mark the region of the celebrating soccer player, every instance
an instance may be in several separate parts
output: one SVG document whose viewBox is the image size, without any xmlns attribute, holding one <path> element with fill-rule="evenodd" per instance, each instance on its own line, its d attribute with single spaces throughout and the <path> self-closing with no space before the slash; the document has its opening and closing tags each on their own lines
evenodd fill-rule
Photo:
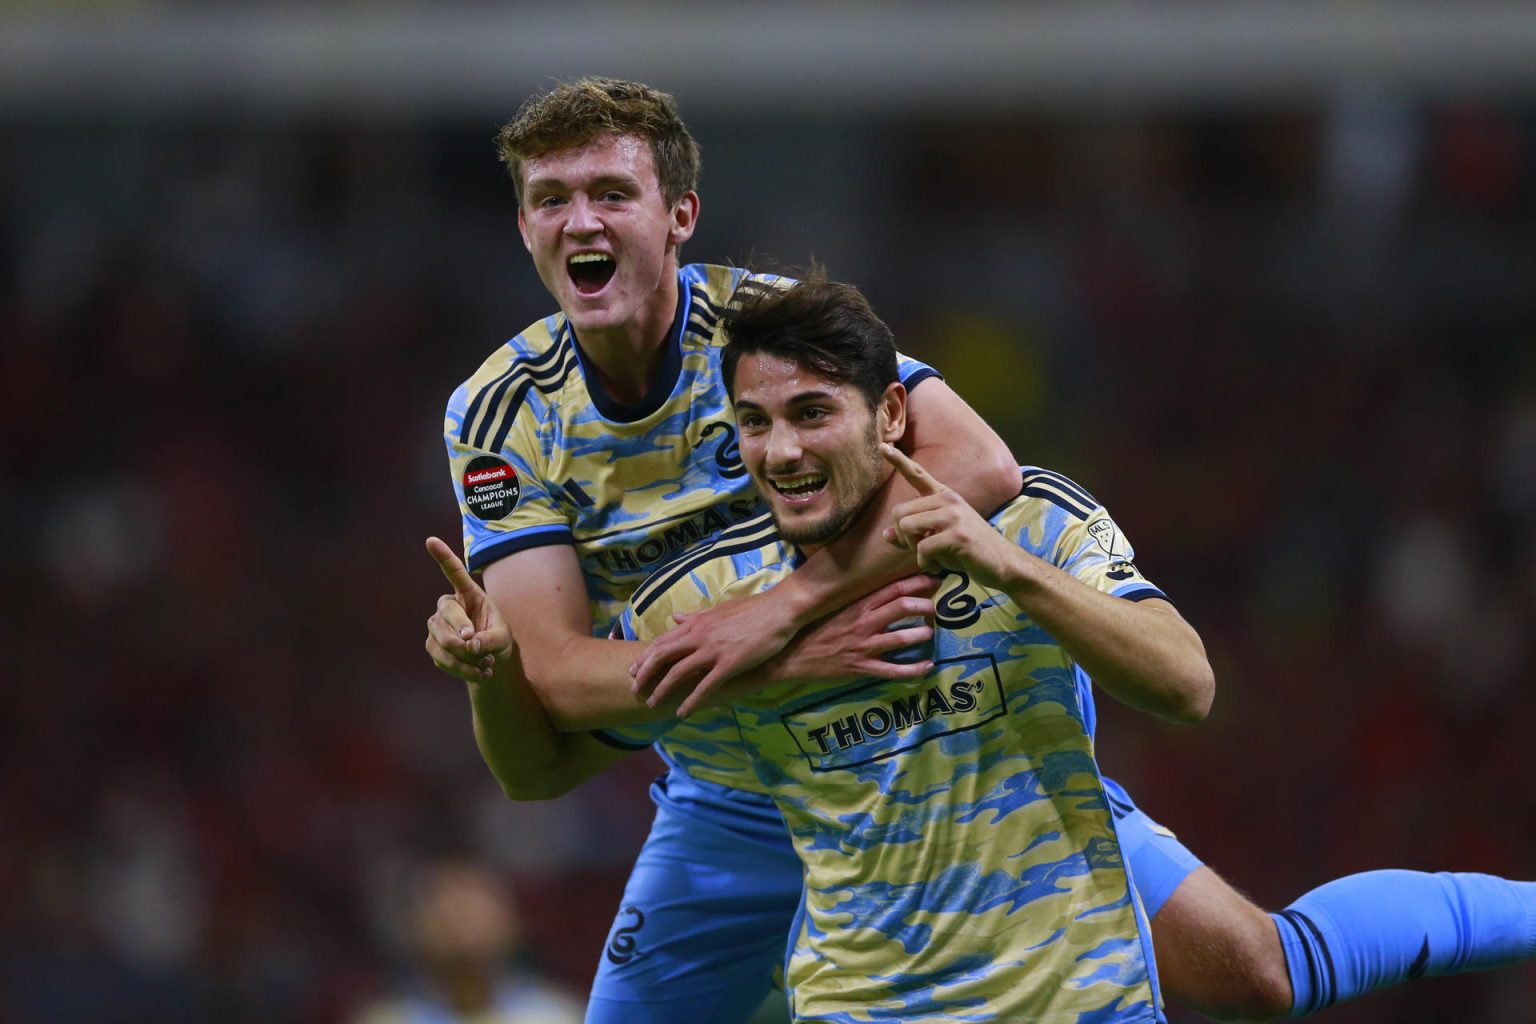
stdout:
<svg viewBox="0 0 1536 1024">
<path fill-rule="evenodd" d="M 606 637 L 629 595 L 652 570 L 691 544 L 756 515 L 759 502 L 738 456 L 736 428 L 719 373 L 720 314 L 749 275 L 724 267 L 678 266 L 677 249 L 692 235 L 697 215 L 698 150 L 667 95 L 634 83 L 583 79 L 531 100 L 499 139 L 519 197 L 519 225 L 540 276 L 561 307 L 497 350 L 453 397 L 447 413 L 446 438 L 463 517 L 466 559 L 517 638 L 517 658 L 550 721 L 566 731 L 671 715 L 633 693 L 629 666 L 640 661 L 639 679 L 698 679 L 703 687 L 755 665 L 753 679 L 919 675 L 923 667 L 883 662 L 878 654 L 907 641 L 883 632 L 891 621 L 930 611 L 931 582 L 919 576 L 809 632 L 800 629 L 915 571 L 911 558 L 885 544 L 877 527 L 852 531 L 767 596 L 720 606 L 679 630 L 669 654 Z M 721 793 L 676 767 L 656 789 L 657 819 L 621 904 L 643 914 L 644 958 L 602 958 L 589 1013 L 592 1021 L 733 1021 L 748 1018 L 769 991 L 799 897 L 801 871 L 772 802 L 756 794 Z M 901 375 L 912 396 L 906 443 L 913 454 L 983 509 L 993 510 L 1018 492 L 1017 466 L 1007 449 L 928 367 L 903 359 Z M 483 678 L 486 638 L 459 635 L 473 621 L 444 601 L 427 643 L 436 663 L 470 681 L 477 740 L 492 770 L 513 795 L 540 796 L 541 773 L 527 771 L 526 706 Z M 687 733 L 718 733 L 728 711 L 692 715 Z M 880 518 L 911 489 L 887 488 L 870 506 Z M 638 920 L 626 912 L 614 929 L 633 929 Z"/>
<path fill-rule="evenodd" d="M 917 496 L 893 510 L 892 538 L 931 568 L 946 570 L 934 637 L 912 655 L 931 668 L 917 680 L 849 679 L 840 686 L 792 686 L 738 699 L 730 710 L 749 764 L 723 766 L 686 738 L 669 749 L 696 777 L 774 798 L 805 867 L 805 897 L 785 973 L 796 1020 L 1151 1021 L 1158 1019 L 1152 958 L 1093 753 L 1092 716 L 1083 666 L 1092 666 L 1125 701 L 1173 718 L 1199 719 L 1214 687 L 1198 638 L 1131 562 L 1131 549 L 1106 513 L 1063 477 L 1031 469 L 1024 491 L 988 522 L 893 445 L 904 434 L 906 403 L 890 332 L 851 286 L 813 280 L 743 300 L 728 311 L 723 371 L 734 405 L 743 460 L 769 511 L 656 574 L 636 591 L 620 623 L 626 636 L 647 640 L 670 629 L 674 615 L 767 591 L 848 528 L 896 468 Z M 655 730 L 640 726 L 606 733 L 645 746 Z"/>
<path fill-rule="evenodd" d="M 470 566 L 484 575 L 484 591 L 465 578 L 429 621 L 428 650 L 439 667 L 467 681 L 484 759 L 511 796 L 545 798 L 572 784 L 571 762 L 596 771 L 587 729 L 661 719 L 682 698 L 688 711 L 720 698 L 722 682 L 734 698 L 781 680 L 914 679 L 929 667 L 879 657 L 927 636 L 924 625 L 886 633 L 885 626 L 933 608 L 911 552 L 881 538 L 897 509 L 928 518 L 944 512 L 900 477 L 880 486 L 844 532 L 766 592 L 723 602 L 646 645 L 606 637 L 626 600 L 648 574 L 697 540 L 754 524 L 759 508 L 742 463 L 721 373 L 721 315 L 741 287 L 761 280 L 736 269 L 678 265 L 677 251 L 696 225 L 698 152 L 669 97 L 639 84 L 585 78 L 531 99 L 500 138 L 519 200 L 519 225 L 536 267 L 561 309 L 500 347 L 451 399 L 445 428 Z M 1337 880 L 1272 916 L 1245 900 L 1105 779 L 1118 834 L 1156 938 L 1162 983 L 1171 997 L 1218 1016 L 1271 1017 L 1310 1011 L 1385 984 L 1536 955 L 1536 886 L 1475 875 L 1375 872 Z M 698 777 L 708 764 L 728 773 L 748 762 L 729 710 L 705 708 L 658 741 L 669 773 L 653 790 L 658 813 L 614 926 L 615 938 L 643 937 L 646 957 L 603 957 L 593 991 L 588 1021 L 743 1021 L 763 998 L 800 896 L 801 867 L 770 799 Z M 909 394 L 902 447 L 975 509 L 988 514 L 1021 492 L 1017 466 L 997 437 L 924 365 L 901 359 L 899 374 Z M 1025 496 L 1064 501 L 1085 524 L 1098 506 L 1069 480 L 1037 470 L 1023 480 Z M 1115 664 L 1092 662 L 1081 663 L 1106 687 L 1137 704 L 1184 688 L 1177 672 L 1145 693 L 1120 691 Z M 1114 526 L 1095 519 L 1093 541 L 1112 558 L 1129 554 Z M 784 482 L 783 497 L 816 505 L 820 486 L 814 477 Z M 1036 622 L 1070 649 L 1072 643 L 1042 604 Z M 923 554 L 933 532 L 907 530 L 896 537 Z M 1106 598 L 1122 616 L 1156 604 Z M 631 688 L 631 664 L 641 693 L 660 694 L 653 709 Z M 761 540 L 735 530 L 716 546 Z M 1163 640 L 1137 635 L 1164 656 Z"/>
</svg>

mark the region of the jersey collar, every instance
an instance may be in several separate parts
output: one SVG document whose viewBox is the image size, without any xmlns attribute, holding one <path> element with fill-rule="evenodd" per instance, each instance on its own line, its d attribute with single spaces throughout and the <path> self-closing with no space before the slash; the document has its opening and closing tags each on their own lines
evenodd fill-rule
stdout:
<svg viewBox="0 0 1536 1024">
<path fill-rule="evenodd" d="M 598 376 L 592 368 L 567 320 L 561 328 L 568 336 L 576 353 L 589 394 L 594 406 L 603 417 L 611 421 L 627 423 L 642 420 L 659 410 L 671 396 L 675 388 L 682 365 L 681 336 L 688 317 L 692 294 L 687 280 L 679 273 L 677 310 L 664 347 L 663 360 L 644 397 L 638 403 L 626 405 L 613 398 L 603 387 Z"/>
</svg>

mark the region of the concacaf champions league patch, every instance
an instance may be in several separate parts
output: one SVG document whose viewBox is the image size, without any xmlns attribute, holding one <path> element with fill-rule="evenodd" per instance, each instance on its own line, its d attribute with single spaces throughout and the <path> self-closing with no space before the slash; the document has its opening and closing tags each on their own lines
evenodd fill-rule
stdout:
<svg viewBox="0 0 1536 1024">
<path fill-rule="evenodd" d="M 473 459 L 466 468 L 462 481 L 465 502 L 472 514 L 483 521 L 499 520 L 510 514 L 516 506 L 520 492 L 517 476 L 513 467 L 505 460 L 484 454 Z"/>
</svg>

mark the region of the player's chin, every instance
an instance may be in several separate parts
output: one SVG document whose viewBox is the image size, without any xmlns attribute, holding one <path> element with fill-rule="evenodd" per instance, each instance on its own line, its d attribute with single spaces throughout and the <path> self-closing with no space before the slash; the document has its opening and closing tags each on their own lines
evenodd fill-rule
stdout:
<svg viewBox="0 0 1536 1024">
<path fill-rule="evenodd" d="M 798 545 L 827 543 L 839 535 L 842 529 L 842 523 L 835 513 L 823 513 L 819 515 L 799 514 L 781 515 L 776 508 L 774 517 L 781 536 L 785 540 Z"/>
<path fill-rule="evenodd" d="M 564 307 L 568 319 L 577 330 L 607 326 L 612 317 L 612 312 L 607 304 L 597 297 L 587 296 L 573 289 L 565 295 Z"/>
</svg>

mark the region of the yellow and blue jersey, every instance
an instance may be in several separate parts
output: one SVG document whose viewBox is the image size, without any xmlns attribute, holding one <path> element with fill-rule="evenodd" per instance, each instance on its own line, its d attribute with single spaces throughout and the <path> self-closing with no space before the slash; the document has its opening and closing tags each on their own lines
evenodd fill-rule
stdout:
<svg viewBox="0 0 1536 1024">
<path fill-rule="evenodd" d="M 725 339 L 720 317 L 738 287 L 772 287 L 786 280 L 733 268 L 693 264 L 679 269 L 679 306 L 652 391 L 633 407 L 619 404 L 601 388 L 562 313 L 534 323 L 499 349 L 450 397 L 443 430 L 462 519 L 465 560 L 472 572 L 517 551 L 550 544 L 572 544 L 579 560 L 592 612 L 594 635 L 607 635 L 632 591 L 656 568 L 698 542 L 758 516 L 763 509 L 739 456 L 736 428 L 719 363 Z M 899 371 L 908 389 L 936 372 L 919 362 L 901 357 Z M 708 716 L 699 716 L 696 730 L 709 728 Z"/>
<path fill-rule="evenodd" d="M 721 762 L 696 736 L 678 737 L 672 752 L 696 777 L 769 795 L 777 803 L 805 869 L 805 892 L 786 972 L 797 1021 L 1141 1022 L 1160 1019 L 1150 942 L 1129 880 L 1095 758 L 1087 679 L 1068 654 L 1011 600 L 952 572 L 941 585 L 933 649 L 910 653 L 936 663 L 928 677 L 911 681 L 859 680 L 843 686 L 787 687 L 728 707 L 736 741 L 751 755 L 747 764 Z M 1131 547 L 1104 509 L 1070 479 L 1027 467 L 1020 496 L 992 518 L 993 525 L 1021 547 L 1103 592 L 1133 600 L 1163 595 L 1136 568 Z M 767 589 L 793 571 L 802 556 L 766 525 L 752 532 L 745 525 L 663 571 L 636 591 L 620 623 L 623 635 L 644 640 L 671 628 L 671 615 Z M 661 724 L 608 731 L 617 740 L 639 743 L 666 727 Z"/>
</svg>

